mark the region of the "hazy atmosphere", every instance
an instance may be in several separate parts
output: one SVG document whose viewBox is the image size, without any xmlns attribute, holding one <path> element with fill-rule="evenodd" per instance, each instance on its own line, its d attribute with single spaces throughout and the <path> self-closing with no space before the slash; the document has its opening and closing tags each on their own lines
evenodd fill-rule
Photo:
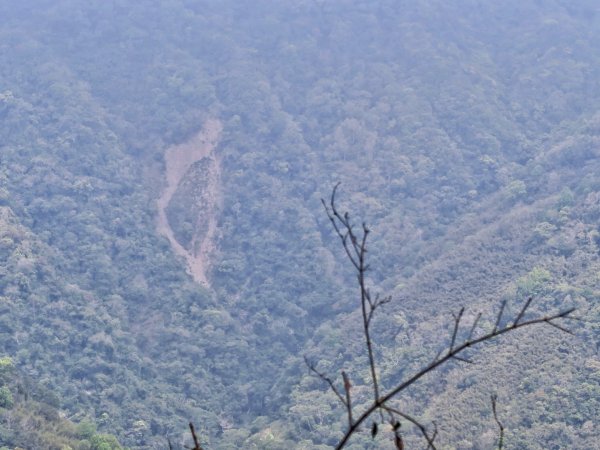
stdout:
<svg viewBox="0 0 600 450">
<path fill-rule="evenodd" d="M 600 450 L 600 4 L 595 0 L 508 0 L 504 1 L 386 0 L 0 0 L 0 450 L 201 450 L 268 449 Z"/>
</svg>

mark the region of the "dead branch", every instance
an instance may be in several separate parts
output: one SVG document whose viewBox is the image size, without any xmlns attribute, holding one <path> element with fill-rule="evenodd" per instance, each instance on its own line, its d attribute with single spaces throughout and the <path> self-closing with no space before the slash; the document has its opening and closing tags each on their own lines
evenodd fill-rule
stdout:
<svg viewBox="0 0 600 450">
<path fill-rule="evenodd" d="M 460 326 L 460 322 L 465 309 L 462 307 L 459 312 L 458 315 L 453 315 L 455 321 L 451 341 L 449 348 L 449 353 L 453 350 L 456 339 L 457 333 Z"/>
<path fill-rule="evenodd" d="M 386 405 L 384 408 L 387 411 L 391 413 L 399 416 L 403 418 L 411 423 L 418 428 L 421 433 L 428 444 L 427 450 L 437 450 L 434 444 L 434 441 L 437 435 L 437 427 L 434 422 L 434 431 L 432 435 L 429 434 L 425 426 L 417 420 L 411 416 L 397 409 L 390 407 Z"/>
<path fill-rule="evenodd" d="M 529 297 L 514 322 L 516 324 L 518 324 L 520 320 L 521 320 L 525 313 L 528 308 L 533 300 L 533 297 Z"/>
<path fill-rule="evenodd" d="M 443 357 L 434 361 L 420 370 L 412 376 L 392 389 L 378 400 L 369 406 L 369 408 L 358 417 L 355 422 L 346 432 L 336 447 L 336 449 L 340 449 L 344 447 L 350 437 L 358 430 L 361 425 L 370 415 L 417 381 L 451 359 L 457 359 L 457 355 L 476 345 L 493 339 L 506 333 L 514 331 L 521 328 L 539 324 L 548 324 L 557 327 L 562 331 L 571 332 L 563 327 L 557 326 L 553 321 L 560 319 L 571 319 L 570 315 L 574 312 L 575 308 L 571 308 L 555 314 L 517 323 L 516 321 L 506 327 L 497 329 L 495 325 L 494 330 L 479 337 L 470 339 L 464 341 L 453 349 L 448 351 Z"/>
<path fill-rule="evenodd" d="M 503 448 L 504 434 L 504 427 L 503 425 L 498 418 L 497 413 L 497 394 L 496 396 L 495 394 L 491 396 L 492 408 L 494 419 L 496 422 L 499 428 L 499 435 L 498 450 L 502 450 Z"/>
<path fill-rule="evenodd" d="M 368 355 L 373 388 L 373 403 L 354 420 L 350 395 L 350 383 L 346 373 L 342 372 L 346 398 L 342 396 L 335 386 L 332 380 L 319 372 L 307 361 L 308 366 L 316 375 L 327 383 L 346 408 L 348 417 L 348 428 L 335 448 L 342 449 L 350 438 L 374 412 L 378 411 L 383 422 L 383 411 L 390 415 L 389 423 L 394 434 L 394 442 L 397 449 L 404 449 L 404 443 L 400 430 L 400 419 L 406 420 L 418 428 L 426 441 L 429 449 L 435 450 L 434 440 L 437 435 L 437 428 L 434 423 L 434 432 L 430 435 L 425 426 L 411 416 L 396 408 L 389 406 L 389 402 L 420 379 L 452 359 L 468 363 L 473 362 L 461 354 L 468 349 L 520 328 L 541 324 L 547 324 L 564 332 L 571 333 L 567 328 L 554 322 L 560 319 L 578 319 L 572 316 L 574 307 L 551 315 L 538 317 L 528 320 L 523 320 L 533 300 L 529 297 L 516 317 L 502 326 L 502 321 L 507 302 L 502 301 L 493 329 L 489 332 L 477 337 L 477 329 L 481 316 L 479 312 L 471 326 L 467 338 L 458 345 L 457 341 L 465 308 L 461 308 L 457 314 L 453 314 L 454 323 L 448 346 L 441 349 L 432 362 L 422 368 L 403 382 L 395 386 L 384 395 L 380 395 L 370 327 L 374 312 L 381 306 L 389 302 L 392 298 L 386 297 L 382 299 L 377 295 L 373 301 L 366 283 L 365 274 L 369 267 L 366 263 L 367 243 L 369 232 L 366 224 L 362 223 L 362 234 L 356 235 L 348 213 L 341 214 L 336 207 L 335 199 L 339 183 L 334 188 L 329 202 L 322 201 L 324 208 L 336 234 L 340 239 L 346 255 L 356 271 L 360 292 L 360 298 L 363 323 L 363 329 Z M 495 419 L 500 428 L 500 450 L 502 449 L 504 429 L 496 416 L 496 400 L 494 396 L 492 400 Z M 378 422 L 373 422 L 371 432 L 374 438 L 378 431 Z"/>
<path fill-rule="evenodd" d="M 350 392 L 351 388 L 351 384 L 349 378 L 344 370 L 343 372 L 342 370 L 342 374 L 346 396 L 346 405 L 348 417 L 348 422 L 350 427 L 353 423 L 352 410 L 351 396 Z"/>
<path fill-rule="evenodd" d="M 468 336 L 467 340 L 470 340 L 472 337 L 475 331 L 482 314 L 480 311 L 474 321 Z"/>
<path fill-rule="evenodd" d="M 194 443 L 194 447 L 190 450 L 203 450 L 200 444 L 196 434 L 195 431 L 194 426 L 191 421 L 189 424 L 189 426 L 192 436 Z"/>
<path fill-rule="evenodd" d="M 348 409 L 348 404 L 344 398 L 339 392 L 332 380 L 323 373 L 319 372 L 314 365 L 314 364 L 309 361 L 305 355 L 304 359 L 305 363 L 312 372 L 328 384 L 330 388 L 338 398 L 343 405 Z"/>
<path fill-rule="evenodd" d="M 495 332 L 498 328 L 500 324 L 502 317 L 507 301 L 505 300 L 503 300 L 498 314 L 494 328 L 494 330 Z"/>
<path fill-rule="evenodd" d="M 387 299 L 379 300 L 378 296 L 373 303 L 369 290 L 366 285 L 365 275 L 368 268 L 366 261 L 366 255 L 367 251 L 366 242 L 370 231 L 364 222 L 362 225 L 362 236 L 357 236 L 351 223 L 350 218 L 348 213 L 340 214 L 335 203 L 335 196 L 340 183 L 337 183 L 334 188 L 328 205 L 323 199 L 322 202 L 328 217 L 336 233 L 341 240 L 346 254 L 357 271 L 357 277 L 360 290 L 361 308 L 363 323 L 363 328 L 367 349 L 372 380 L 374 401 L 377 402 L 379 398 L 379 385 L 376 372 L 376 367 L 371 336 L 370 335 L 370 324 L 373 314 L 377 308 L 390 301 L 391 299 Z"/>
</svg>

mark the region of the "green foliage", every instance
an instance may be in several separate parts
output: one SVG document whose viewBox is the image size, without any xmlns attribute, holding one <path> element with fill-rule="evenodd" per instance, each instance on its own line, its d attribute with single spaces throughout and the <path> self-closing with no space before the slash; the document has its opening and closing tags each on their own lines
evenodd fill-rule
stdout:
<svg viewBox="0 0 600 450">
<path fill-rule="evenodd" d="M 552 275 L 547 269 L 540 267 L 534 267 L 528 274 L 518 279 L 517 286 L 520 294 L 525 297 L 528 296 L 536 296 L 550 288 L 549 284 L 552 279 Z"/>
<path fill-rule="evenodd" d="M 11 392 L 9 388 L 5 386 L 1 387 L 0 388 L 0 408 L 10 409 L 13 407 L 14 403 L 13 397 Z"/>
<path fill-rule="evenodd" d="M 542 222 L 538 224 L 537 224 L 534 231 L 537 236 L 538 237 L 545 240 L 548 239 L 553 236 L 554 232 L 558 229 L 557 228 L 556 226 L 548 222 Z"/>
<path fill-rule="evenodd" d="M 268 445 L 312 449 L 331 445 L 341 428 L 339 408 L 305 372 L 300 355 L 320 355 L 331 377 L 363 358 L 356 332 L 352 276 L 341 269 L 341 255 L 323 217 L 320 201 L 339 180 L 348 194 L 348 206 L 372 226 L 373 287 L 395 297 L 387 316 L 380 319 L 383 383 L 396 383 L 409 368 L 430 360 L 436 352 L 448 312 L 463 304 L 470 311 L 485 310 L 517 285 L 517 296 L 536 295 L 542 305 L 576 305 L 598 322 L 599 181 L 597 91 L 599 26 L 595 2 L 486 2 L 481 6 L 436 0 L 429 2 L 288 2 L 223 0 L 218 2 L 83 2 L 61 1 L 0 4 L 3 50 L 0 54 L 0 355 L 9 355 L 13 364 L 0 365 L 0 380 L 13 394 L 15 419 L 0 432 L 22 448 L 48 448 L 50 443 L 90 449 L 94 437 L 113 432 L 127 446 L 142 449 L 166 448 L 165 435 L 177 442 L 188 420 L 199 421 L 212 448 Z M 487 387 L 493 387 L 510 412 L 506 448 L 594 448 L 596 394 L 586 372 L 598 358 L 589 344 L 577 352 L 561 339 L 544 335 L 529 353 L 515 346 L 490 348 L 483 373 L 477 368 L 450 368 L 439 383 L 428 383 L 403 402 L 444 424 L 439 440 L 457 448 L 491 448 Z M 222 170 L 216 217 L 218 236 L 211 259 L 208 288 L 195 284 L 166 240 L 156 232 L 156 201 L 163 187 L 164 151 L 194 136 L 208 117 L 221 120 L 224 129 L 215 152 Z M 188 247 L 205 229 L 202 163 L 178 188 L 168 214 L 178 240 Z M 12 366 L 43 384 L 26 401 L 11 380 Z M 555 402 L 549 402 L 550 374 L 563 380 L 579 380 Z M 585 343 L 596 342 L 600 330 L 587 322 L 575 326 Z M 97 423 L 98 431 L 60 421 L 60 413 Z M 548 339 L 566 353 L 543 359 Z M 25 429 L 29 420 L 42 423 L 39 433 Z M 379 445 L 366 438 L 356 442 L 357 448 Z M 353 381 L 360 391 L 363 374 Z"/>
<path fill-rule="evenodd" d="M 4 383 L 12 374 L 14 369 L 14 364 L 12 358 L 8 356 L 0 357 L 0 382 Z"/>
<path fill-rule="evenodd" d="M 569 187 L 565 187 L 560 193 L 560 196 L 558 204 L 558 208 L 561 209 L 565 207 L 569 207 L 574 205 L 575 201 L 575 196 L 571 189 Z"/>
<path fill-rule="evenodd" d="M 78 438 L 82 439 L 90 439 L 96 432 L 96 424 L 87 420 L 85 420 L 76 425 L 76 434 Z"/>
<path fill-rule="evenodd" d="M 527 190 L 525 182 L 521 180 L 515 180 L 510 182 L 506 188 L 506 194 L 508 198 L 512 200 L 516 199 L 521 198 L 527 193 Z"/>
<path fill-rule="evenodd" d="M 119 444 L 117 440 L 114 436 L 105 434 L 94 434 L 89 440 L 91 446 L 89 450 L 122 450 L 122 448 Z"/>
</svg>

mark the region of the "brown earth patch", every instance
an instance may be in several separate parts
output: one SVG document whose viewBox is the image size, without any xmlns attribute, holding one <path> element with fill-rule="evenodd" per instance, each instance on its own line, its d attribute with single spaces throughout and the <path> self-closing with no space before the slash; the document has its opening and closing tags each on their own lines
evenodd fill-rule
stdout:
<svg viewBox="0 0 600 450">
<path fill-rule="evenodd" d="M 205 122 L 202 128 L 195 136 L 185 143 L 168 148 L 164 154 L 165 166 L 166 187 L 157 202 L 158 210 L 157 231 L 168 239 L 174 252 L 186 260 L 189 272 L 196 282 L 209 286 L 207 272 L 210 265 L 210 254 L 215 250 L 215 245 L 220 194 L 220 162 L 215 152 L 215 148 L 219 140 L 222 129 L 222 123 L 214 118 Z M 208 209 L 202 212 L 202 220 L 208 223 L 207 231 L 201 236 L 194 236 L 193 243 L 190 250 L 185 248 L 178 242 L 170 225 L 166 211 L 169 204 L 179 185 L 192 165 L 204 158 L 211 158 L 214 163 L 210 165 L 212 173 L 208 174 L 208 183 L 206 187 L 206 197 L 210 199 Z"/>
</svg>

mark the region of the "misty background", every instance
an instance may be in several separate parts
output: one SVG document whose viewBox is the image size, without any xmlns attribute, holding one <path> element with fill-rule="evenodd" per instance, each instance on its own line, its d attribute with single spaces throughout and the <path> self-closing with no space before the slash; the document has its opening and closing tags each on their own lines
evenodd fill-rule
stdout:
<svg viewBox="0 0 600 450">
<path fill-rule="evenodd" d="M 161 449 L 189 444 L 188 420 L 195 423 L 206 449 L 325 449 L 335 445 L 345 426 L 344 412 L 334 394 L 305 368 L 304 355 L 333 378 L 345 369 L 353 381 L 357 407 L 368 404 L 368 365 L 363 343 L 355 278 L 320 203 L 340 181 L 339 207 L 372 228 L 369 282 L 373 291 L 394 297 L 373 324 L 382 385 L 391 387 L 432 359 L 451 331 L 451 313 L 464 305 L 471 319 L 481 310 L 490 327 L 501 300 L 514 312 L 530 294 L 537 312 L 575 306 L 586 321 L 573 325 L 574 337 L 543 328 L 518 332 L 474 352 L 475 365 L 451 363 L 401 397 L 402 407 L 424 421 L 438 423 L 440 449 L 492 449 L 498 436 L 488 396 L 498 393 L 499 413 L 507 429 L 506 449 L 599 449 L 600 334 L 600 11 L 596 1 L 375 1 L 175 0 L 129 1 L 26 0 L 0 4 L 0 447 Z M 355 435 L 348 449 L 391 448 L 390 437 Z M 410 449 L 424 444 L 407 423 L 406 436 Z"/>
</svg>

